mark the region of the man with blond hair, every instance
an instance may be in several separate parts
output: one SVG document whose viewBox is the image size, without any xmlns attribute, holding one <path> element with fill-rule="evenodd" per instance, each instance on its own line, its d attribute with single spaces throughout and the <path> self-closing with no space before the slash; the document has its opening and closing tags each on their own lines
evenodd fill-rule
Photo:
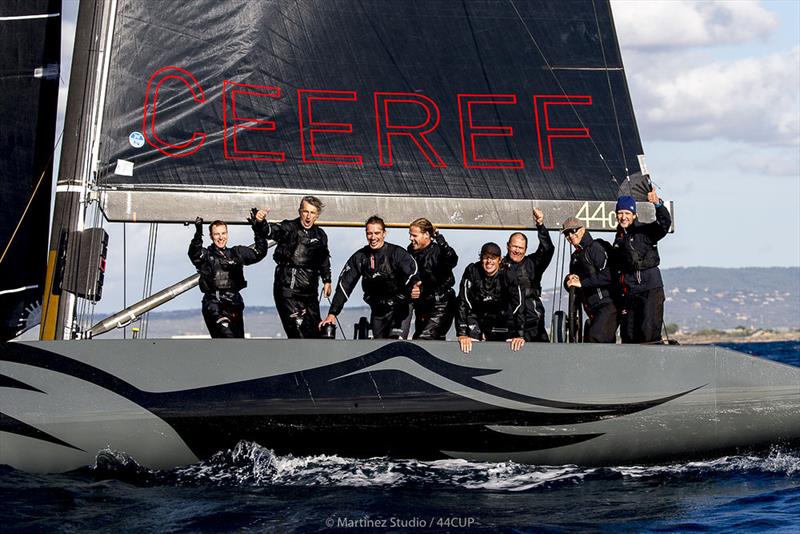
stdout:
<svg viewBox="0 0 800 534">
<path fill-rule="evenodd" d="M 276 263 L 273 288 L 275 303 L 284 329 L 288 338 L 320 338 L 319 280 L 323 283 L 323 296 L 329 297 L 331 293 L 331 278 L 330 257 L 327 234 L 316 223 L 325 206 L 316 196 L 304 196 L 300 202 L 297 218 L 265 225 L 265 237 L 275 241 L 277 245 L 273 257 Z M 265 218 L 269 209 L 259 211 Z"/>
</svg>

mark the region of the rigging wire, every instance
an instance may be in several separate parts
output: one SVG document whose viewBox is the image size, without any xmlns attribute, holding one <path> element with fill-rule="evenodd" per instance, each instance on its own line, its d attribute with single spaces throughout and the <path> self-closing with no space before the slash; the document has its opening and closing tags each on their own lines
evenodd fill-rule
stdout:
<svg viewBox="0 0 800 534">
<path fill-rule="evenodd" d="M 508 0 L 531 41 L 536 48 L 563 96 L 567 96 L 566 91 L 556 75 L 555 70 L 549 62 L 519 11 L 514 0 Z M 588 138 L 604 165 L 614 183 L 620 185 L 612 170 L 607 163 L 605 158 L 591 135 Z M 569 103 L 569 107 L 573 112 L 581 127 L 588 131 L 588 129 L 579 114 L 574 104 Z"/>
<path fill-rule="evenodd" d="M 567 253 L 569 245 L 565 239 L 559 239 L 562 245 L 561 260 L 560 268 L 559 281 L 564 279 L 565 264 L 567 263 Z M 564 291 L 559 291 L 559 309 L 563 308 L 562 307 L 563 301 Z"/>
<path fill-rule="evenodd" d="M 615 97 L 612 86 L 603 41 L 603 37 L 600 28 L 595 0 L 592 0 L 593 9 L 595 17 L 596 28 L 600 45 L 606 77 L 609 94 L 612 106 L 621 154 L 622 160 L 624 167 L 627 181 L 630 182 L 629 177 L 629 169 L 620 126 Z"/>
<path fill-rule="evenodd" d="M 127 223 L 123 221 L 122 231 L 123 229 L 123 309 L 127 309 Z M 128 324 L 125 324 L 123 328 L 123 339 L 127 339 L 127 332 Z"/>
<path fill-rule="evenodd" d="M 555 316 L 556 306 L 556 300 L 558 295 L 559 287 L 559 278 L 558 274 L 559 270 L 558 266 L 559 266 L 561 259 L 561 242 L 563 238 L 563 234 L 559 231 L 559 237 L 557 238 L 556 251 L 556 267 L 554 276 L 554 280 L 552 296 L 551 313 L 551 318 Z"/>
<path fill-rule="evenodd" d="M 142 301 L 152 294 L 152 289 L 154 276 L 158 229 L 158 223 L 151 223 L 150 225 L 145 263 L 145 269 L 142 293 Z M 140 330 L 142 339 L 147 337 L 149 322 L 149 310 L 141 318 L 141 325 Z"/>
<path fill-rule="evenodd" d="M 43 181 L 44 177 L 48 174 L 48 170 L 54 158 L 55 153 L 63 137 L 63 129 L 57 139 L 44 170 L 37 181 L 35 186 L 21 215 L 20 216 L 16 226 L 10 237 L 8 242 L 0 258 L 0 263 L 1 265 L 11 247 L 24 220 Z"/>
</svg>

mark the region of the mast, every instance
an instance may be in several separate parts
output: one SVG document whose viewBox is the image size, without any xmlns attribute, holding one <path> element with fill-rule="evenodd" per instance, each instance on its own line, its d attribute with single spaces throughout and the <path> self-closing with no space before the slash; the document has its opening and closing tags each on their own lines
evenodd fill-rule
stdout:
<svg viewBox="0 0 800 534">
<path fill-rule="evenodd" d="M 83 229 L 88 193 L 88 187 L 94 167 L 93 148 L 94 127 L 100 112 L 98 108 L 99 90 L 106 41 L 110 30 L 109 20 L 113 11 L 111 2 L 104 0 L 81 0 L 78 14 L 61 155 L 56 191 L 43 302 L 40 336 L 41 340 L 68 339 L 72 337 L 76 300 L 75 295 L 61 289 L 61 285 L 70 237 Z"/>
</svg>

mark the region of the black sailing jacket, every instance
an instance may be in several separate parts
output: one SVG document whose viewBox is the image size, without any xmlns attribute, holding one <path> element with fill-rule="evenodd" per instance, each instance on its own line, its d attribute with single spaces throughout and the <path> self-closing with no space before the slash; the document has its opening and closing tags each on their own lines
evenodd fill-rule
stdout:
<svg viewBox="0 0 800 534">
<path fill-rule="evenodd" d="M 572 253 L 570 261 L 570 274 L 575 274 L 581 279 L 581 286 L 580 290 L 581 300 L 588 309 L 594 310 L 612 302 L 612 274 L 607 251 L 612 245 L 600 239 L 593 239 L 590 233 L 586 231 L 579 245 Z"/>
<path fill-rule="evenodd" d="M 482 333 L 487 336 L 495 329 L 508 329 L 508 338 L 524 336 L 523 311 L 523 297 L 522 292 L 513 275 L 502 265 L 494 277 L 486 276 L 480 261 L 467 265 L 460 286 L 456 319 L 457 336 L 469 336 L 475 339 L 480 339 Z"/>
<path fill-rule="evenodd" d="M 195 233 L 188 250 L 188 256 L 200 274 L 200 288 L 203 293 L 211 293 L 217 291 L 238 291 L 244 288 L 247 284 L 243 274 L 243 266 L 255 263 L 264 258 L 268 250 L 268 244 L 266 238 L 258 231 L 254 231 L 255 243 L 249 246 L 236 246 L 220 249 L 213 243 L 207 247 L 203 248 L 203 233 Z"/>
<path fill-rule="evenodd" d="M 383 305 L 391 306 L 401 301 L 408 301 L 410 297 L 410 290 L 419 279 L 417 265 L 412 256 L 402 248 L 390 243 L 386 243 L 379 249 L 373 250 L 368 245 L 358 250 L 349 258 L 341 272 L 329 313 L 338 315 L 361 277 L 365 301 L 372 307 Z"/>
<path fill-rule="evenodd" d="M 521 289 L 524 301 L 524 311 L 525 323 L 528 325 L 536 323 L 542 319 L 537 311 L 536 303 L 541 294 L 541 280 L 544 272 L 552 259 L 555 249 L 546 227 L 538 224 L 537 229 L 539 244 L 536 251 L 524 257 L 522 261 L 515 263 L 508 255 L 503 259 L 502 264 L 515 278 L 517 284 Z"/>
<path fill-rule="evenodd" d="M 667 234 L 671 225 L 671 217 L 666 207 L 662 204 L 656 207 L 656 220 L 650 223 L 640 223 L 637 218 L 628 229 L 618 228 L 612 250 L 612 264 L 622 288 L 624 294 L 634 294 L 664 286 L 659 268 L 660 259 L 657 246 L 657 242 Z"/>
<path fill-rule="evenodd" d="M 517 281 L 526 297 L 535 293 L 537 297 L 541 292 L 541 279 L 544 272 L 552 259 L 555 249 L 551 239 L 549 233 L 544 225 L 538 225 L 537 230 L 539 244 L 536 251 L 524 257 L 522 261 L 518 263 L 513 262 L 508 255 L 503 260 L 503 264 L 507 265 L 513 274 L 517 277 Z"/>
<path fill-rule="evenodd" d="M 330 255 L 327 236 L 323 229 L 315 225 L 308 229 L 303 227 L 299 218 L 291 220 L 285 220 L 280 223 L 267 223 L 266 228 L 266 237 L 275 241 L 277 245 L 273 257 L 276 263 L 274 282 L 275 291 L 287 295 L 316 296 L 319 292 L 319 278 L 324 283 L 331 283 Z"/>
<path fill-rule="evenodd" d="M 428 247 L 418 251 L 414 251 L 409 244 L 407 250 L 416 261 L 419 272 L 419 276 L 422 283 L 421 288 L 420 302 L 428 302 L 445 295 L 455 286 L 455 279 L 453 270 L 459 260 L 455 250 L 451 248 L 441 234 L 437 234 Z"/>
</svg>

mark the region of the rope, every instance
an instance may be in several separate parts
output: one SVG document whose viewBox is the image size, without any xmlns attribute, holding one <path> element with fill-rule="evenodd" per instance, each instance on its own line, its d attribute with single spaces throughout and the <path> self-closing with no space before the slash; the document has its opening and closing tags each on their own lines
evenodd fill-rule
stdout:
<svg viewBox="0 0 800 534">
<path fill-rule="evenodd" d="M 607 84 L 615 121 L 623 164 L 625 169 L 626 178 L 629 180 L 629 170 L 621 132 L 615 100 L 610 78 L 607 60 L 604 49 L 603 39 L 600 30 L 595 0 L 592 0 L 593 9 L 595 17 L 596 26 L 606 77 Z"/>
<path fill-rule="evenodd" d="M 54 146 L 44 170 L 37 181 L 37 182 L 19 219 L 17 224 L 0 258 L 0 265 L 3 262 L 14 241 L 19 230 L 28 212 L 48 170 L 53 160 L 55 152 L 61 142 L 63 135 L 63 129 L 54 145 Z"/>
<path fill-rule="evenodd" d="M 556 257 L 554 281 L 552 297 L 551 314 L 551 318 L 554 317 L 555 312 L 556 308 L 556 299 L 558 295 L 559 287 L 559 278 L 558 274 L 559 268 L 559 263 L 561 260 L 561 247 L 560 247 L 563 236 L 559 231 L 559 235 L 557 239 L 556 252 Z"/>
<path fill-rule="evenodd" d="M 154 276 L 158 228 L 158 223 L 151 223 L 150 225 L 145 263 L 145 269 L 142 292 L 142 300 L 151 295 Z M 140 336 L 143 338 L 147 338 L 149 323 L 149 311 L 141 317 Z"/>
<path fill-rule="evenodd" d="M 123 309 L 127 308 L 127 230 L 126 232 L 127 223 L 123 222 L 123 291 Z M 123 328 L 123 339 L 127 339 L 127 333 L 128 323 Z"/>
<path fill-rule="evenodd" d="M 559 280 L 564 280 L 564 267 L 567 262 L 567 250 L 569 246 L 565 238 L 558 240 L 562 245 L 561 261 L 560 268 Z M 564 291 L 559 291 L 559 309 L 563 308 L 562 307 Z"/>
<path fill-rule="evenodd" d="M 671 344 L 671 341 L 669 335 L 667 326 L 664 319 L 662 317 L 662 324 L 665 340 L 666 338 L 667 344 Z"/>
</svg>

